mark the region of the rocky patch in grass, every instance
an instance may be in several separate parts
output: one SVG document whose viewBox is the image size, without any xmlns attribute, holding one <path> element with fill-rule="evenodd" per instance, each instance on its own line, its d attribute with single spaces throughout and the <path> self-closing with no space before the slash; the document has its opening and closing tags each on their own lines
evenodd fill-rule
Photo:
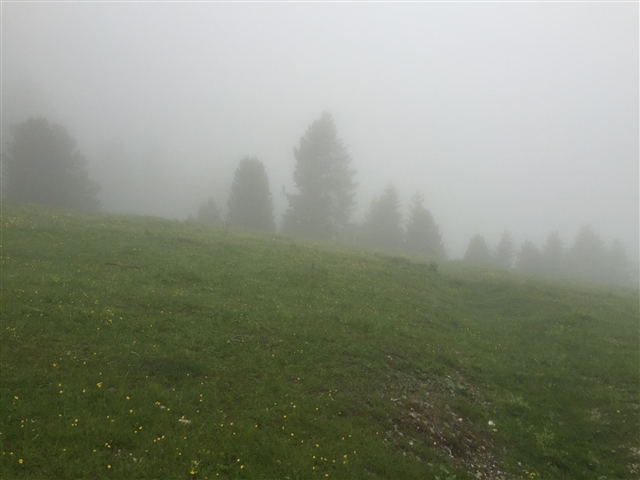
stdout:
<svg viewBox="0 0 640 480">
<path fill-rule="evenodd" d="M 482 397 L 478 390 L 459 379 L 455 379 L 451 376 L 440 377 L 425 375 L 411 375 L 396 371 L 389 379 L 383 395 L 397 407 L 392 422 L 392 426 L 386 433 L 387 441 L 392 442 L 406 456 L 411 456 L 420 462 L 425 461 L 414 453 L 416 443 L 420 442 L 450 458 L 451 463 L 466 470 L 479 479 L 485 478 L 506 480 L 507 476 L 495 452 L 499 448 L 497 440 L 494 436 L 497 430 L 494 422 L 486 423 L 479 413 L 486 410 L 489 405 Z M 470 408 L 460 408 L 467 403 Z"/>
</svg>

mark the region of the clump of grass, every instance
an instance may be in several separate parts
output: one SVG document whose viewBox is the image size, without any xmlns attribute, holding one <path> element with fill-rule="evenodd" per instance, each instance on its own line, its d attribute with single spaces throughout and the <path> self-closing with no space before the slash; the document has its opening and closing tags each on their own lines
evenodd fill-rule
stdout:
<svg viewBox="0 0 640 480">
<path fill-rule="evenodd" d="M 444 262 L 435 269 L 417 261 L 293 241 L 280 236 L 258 235 L 152 218 L 73 213 L 39 207 L 3 204 L 1 368 L 0 387 L 0 466 L 4 478 L 176 478 L 477 478 L 478 473 L 491 478 L 632 478 L 638 474 L 638 293 L 633 291 L 561 284 Z"/>
</svg>

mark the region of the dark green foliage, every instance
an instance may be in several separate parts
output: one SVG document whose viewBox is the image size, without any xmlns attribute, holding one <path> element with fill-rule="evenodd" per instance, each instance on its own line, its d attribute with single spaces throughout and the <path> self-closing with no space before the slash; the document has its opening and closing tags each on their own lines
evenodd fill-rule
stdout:
<svg viewBox="0 0 640 480">
<path fill-rule="evenodd" d="M 244 157 L 236 170 L 228 201 L 227 223 L 230 227 L 265 231 L 275 231 L 275 226 L 273 210 L 273 203 L 267 174 L 262 162 L 255 158 Z"/>
<path fill-rule="evenodd" d="M 217 225 L 221 223 L 221 215 L 219 210 L 213 197 L 211 197 L 208 201 L 202 204 L 199 208 L 196 220 L 200 223 L 212 225 Z"/>
<path fill-rule="evenodd" d="M 494 257 L 494 261 L 495 265 L 501 268 L 507 269 L 511 268 L 513 262 L 514 252 L 514 245 L 511 237 L 508 232 L 504 232 L 496 248 Z"/>
<path fill-rule="evenodd" d="M 540 273 L 542 270 L 542 255 L 538 249 L 531 241 L 527 240 L 521 247 L 520 251 L 518 253 L 517 263 L 516 267 L 523 272 L 532 273 Z"/>
<path fill-rule="evenodd" d="M 446 254 L 440 231 L 431 214 L 423 205 L 424 199 L 419 193 L 412 197 L 412 203 L 409 210 L 409 217 L 406 230 L 405 243 L 405 249 L 408 253 L 438 259 L 442 259 L 446 258 Z"/>
<path fill-rule="evenodd" d="M 400 202 L 396 188 L 390 185 L 379 198 L 375 198 L 371 203 L 367 216 L 362 228 L 362 244 L 368 247 L 391 252 L 396 252 L 400 250 L 402 243 L 403 234 L 402 225 L 402 214 L 400 210 Z"/>
<path fill-rule="evenodd" d="M 100 186 L 90 179 L 85 169 L 88 160 L 76 149 L 76 141 L 71 138 L 63 126 L 51 123 L 45 118 L 30 118 L 24 122 L 10 126 L 14 138 L 8 143 L 7 151 L 2 160 L 3 173 L 5 177 L 4 194 L 7 200 L 25 203 L 35 203 L 52 206 L 88 210 L 96 210 L 100 207 L 96 196 Z"/>
<path fill-rule="evenodd" d="M 493 258 L 485 240 L 483 236 L 478 234 L 471 238 L 467 249 L 464 256 L 465 261 L 478 265 L 491 265 L 493 262 Z"/>
<path fill-rule="evenodd" d="M 289 207 L 283 218 L 282 232 L 286 234 L 318 240 L 344 240 L 347 233 L 349 219 L 355 206 L 355 185 L 353 178 L 355 171 L 350 168 L 351 159 L 343 143 L 339 138 L 331 115 L 326 112 L 309 127 L 305 135 L 301 138 L 299 147 L 293 149 L 296 162 L 293 178 L 299 193 L 286 194 L 289 202 Z"/>
</svg>

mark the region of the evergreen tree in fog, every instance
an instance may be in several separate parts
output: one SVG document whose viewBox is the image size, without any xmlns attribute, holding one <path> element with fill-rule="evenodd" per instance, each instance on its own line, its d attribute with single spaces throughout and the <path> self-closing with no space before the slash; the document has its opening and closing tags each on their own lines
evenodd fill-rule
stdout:
<svg viewBox="0 0 640 480">
<path fill-rule="evenodd" d="M 568 254 L 568 265 L 571 275 L 582 280 L 600 282 L 606 281 L 608 257 L 607 251 L 604 241 L 595 233 L 590 225 L 586 225 L 580 229 Z"/>
<path fill-rule="evenodd" d="M 262 162 L 255 158 L 244 157 L 236 170 L 228 201 L 228 207 L 227 224 L 232 227 L 255 230 L 274 231 L 275 227 L 272 198 L 267 174 Z"/>
<path fill-rule="evenodd" d="M 5 185 L 3 193 L 7 200 L 19 202 L 44 204 L 52 206 L 88 210 L 98 210 L 99 202 L 96 195 L 100 188 L 98 184 L 89 178 L 85 168 L 88 160 L 76 149 L 76 142 L 61 125 L 51 124 L 44 118 L 31 118 L 20 124 L 11 125 L 10 129 L 14 139 L 8 143 L 7 151 L 2 160 Z"/>
<path fill-rule="evenodd" d="M 546 275 L 555 276 L 567 275 L 564 250 L 564 246 L 558 232 L 555 232 L 551 232 L 547 238 L 547 240 L 542 252 L 542 270 Z"/>
<path fill-rule="evenodd" d="M 436 224 L 430 212 L 423 206 L 424 198 L 419 194 L 415 194 L 412 198 L 412 203 L 409 210 L 409 216 L 406 233 L 405 242 L 405 248 L 408 253 L 429 257 L 435 259 L 445 259 L 446 255 L 439 228 Z"/>
<path fill-rule="evenodd" d="M 213 197 L 212 197 L 200 206 L 198 212 L 196 219 L 199 223 L 207 224 L 212 225 L 217 225 L 221 223 L 221 214 L 219 209 Z"/>
<path fill-rule="evenodd" d="M 498 267 L 506 269 L 510 269 L 512 265 L 513 261 L 514 253 L 514 245 L 511 237 L 508 232 L 504 232 L 501 236 L 501 238 L 496 248 L 494 258 L 494 262 Z"/>
<path fill-rule="evenodd" d="M 521 247 L 518 253 L 516 267 L 520 271 L 528 273 L 540 273 L 542 269 L 542 255 L 536 246 L 531 241 L 527 240 Z"/>
<path fill-rule="evenodd" d="M 471 238 L 468 247 L 464 256 L 464 260 L 470 263 L 481 265 L 491 265 L 493 262 L 493 258 L 485 240 L 483 236 L 478 234 Z"/>
<path fill-rule="evenodd" d="M 397 191 L 395 187 L 390 185 L 379 198 L 376 198 L 372 201 L 362 229 L 363 237 L 362 241 L 364 245 L 373 248 L 393 252 L 399 251 L 402 243 L 403 234 L 402 225 L 402 214 L 400 210 L 400 203 Z"/>
<path fill-rule="evenodd" d="M 289 194 L 285 192 L 290 205 L 283 218 L 282 231 L 286 234 L 321 240 L 343 240 L 346 234 L 349 219 L 355 206 L 355 184 L 353 180 L 355 171 L 350 168 L 351 159 L 343 143 L 338 137 L 332 116 L 325 111 L 320 119 L 314 122 L 301 139 L 299 147 L 293 149 L 296 162 L 293 179 L 299 193 Z"/>
</svg>

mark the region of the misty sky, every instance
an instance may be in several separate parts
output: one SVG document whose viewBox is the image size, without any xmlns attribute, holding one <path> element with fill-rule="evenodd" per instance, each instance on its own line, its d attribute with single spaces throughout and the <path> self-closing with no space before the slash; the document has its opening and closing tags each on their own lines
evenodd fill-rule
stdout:
<svg viewBox="0 0 640 480">
<path fill-rule="evenodd" d="M 461 256 L 473 234 L 480 233 L 494 246 L 503 230 L 510 231 L 518 245 L 528 238 L 541 247 L 549 232 L 557 229 L 568 247 L 580 227 L 588 222 L 608 242 L 619 237 L 631 258 L 637 258 L 639 206 L 639 54 L 639 3 L 2 3 L 2 115 L 3 149 L 9 139 L 7 125 L 40 115 L 65 126 L 89 160 L 91 176 L 103 184 L 102 198 L 105 210 L 185 218 L 211 195 L 224 208 L 236 165 L 244 155 L 257 156 L 267 167 L 278 218 L 287 206 L 281 187 L 293 190 L 293 149 L 310 124 L 328 109 L 353 159 L 359 185 L 356 220 L 362 218 L 372 198 L 392 182 L 399 188 L 405 208 L 413 192 L 421 191 L 442 232 L 449 256 Z M 140 195 L 129 194 L 134 185 Z"/>
</svg>

